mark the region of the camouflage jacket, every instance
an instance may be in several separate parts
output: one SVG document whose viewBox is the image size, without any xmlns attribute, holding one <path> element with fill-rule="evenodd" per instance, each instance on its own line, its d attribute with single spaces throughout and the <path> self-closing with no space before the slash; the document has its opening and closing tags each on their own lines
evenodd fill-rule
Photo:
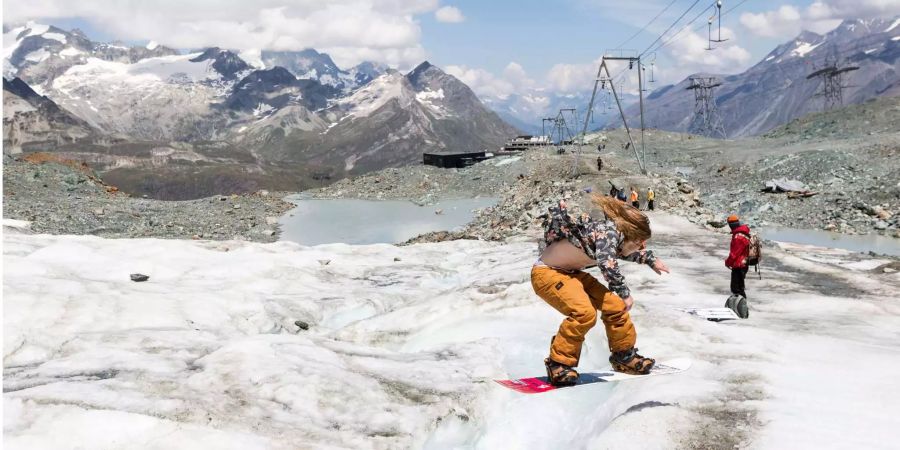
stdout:
<svg viewBox="0 0 900 450">
<path fill-rule="evenodd" d="M 631 295 L 618 266 L 618 251 L 624 240 L 624 236 L 616 228 L 614 222 L 605 218 L 599 220 L 582 211 L 576 206 L 570 206 L 562 199 L 544 215 L 544 237 L 540 247 L 545 248 L 555 242 L 564 239 L 582 250 L 591 258 L 597 261 L 597 266 L 608 284 L 609 289 L 625 299 Z M 652 266 L 657 259 L 651 250 L 642 250 L 620 258 Z"/>
</svg>

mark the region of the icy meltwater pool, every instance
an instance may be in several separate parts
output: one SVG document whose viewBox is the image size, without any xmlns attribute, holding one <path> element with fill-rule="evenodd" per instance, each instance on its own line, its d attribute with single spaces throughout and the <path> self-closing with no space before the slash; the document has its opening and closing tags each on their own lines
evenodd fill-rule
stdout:
<svg viewBox="0 0 900 450">
<path fill-rule="evenodd" d="M 282 240 L 297 242 L 304 245 L 314 245 L 330 243 L 364 244 L 385 243 L 399 243 L 421 234 L 436 231 L 448 231 L 456 229 L 468 223 L 474 216 L 474 210 L 495 205 L 499 199 L 490 197 L 469 199 L 449 200 L 425 206 L 419 206 L 411 202 L 387 200 L 381 201 L 350 199 L 309 199 L 300 194 L 286 199 L 298 205 L 281 218 Z"/>
<path fill-rule="evenodd" d="M 900 240 L 893 238 L 874 234 L 866 235 L 851 235 L 815 230 L 808 230 L 778 227 L 766 227 L 758 230 L 763 239 L 824 247 L 829 247 L 861 252 L 871 252 L 896 256 L 900 256 Z"/>
</svg>

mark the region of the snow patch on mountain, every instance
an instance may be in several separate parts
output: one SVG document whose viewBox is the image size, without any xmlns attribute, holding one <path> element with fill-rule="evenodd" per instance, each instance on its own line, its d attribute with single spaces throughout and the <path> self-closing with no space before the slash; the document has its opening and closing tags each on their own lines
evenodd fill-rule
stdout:
<svg viewBox="0 0 900 450">
<path fill-rule="evenodd" d="M 253 109 L 253 116 L 258 117 L 262 116 L 275 109 L 273 107 L 267 104 L 263 103 L 259 103 L 257 107 Z"/>
<path fill-rule="evenodd" d="M 434 101 L 444 99 L 444 93 L 443 88 L 440 88 L 436 91 L 426 90 L 416 93 L 416 100 L 435 114 L 442 117 L 451 114 L 437 102 Z"/>
<path fill-rule="evenodd" d="M 147 49 L 149 50 L 153 50 L 159 46 L 159 45 L 156 41 L 152 41 L 152 39 L 146 46 Z"/>
<path fill-rule="evenodd" d="M 383 75 L 373 80 L 367 85 L 349 96 L 339 100 L 337 104 L 342 107 L 346 108 L 347 114 L 356 117 L 366 117 L 384 105 L 392 99 L 400 97 L 402 93 L 402 87 L 403 75 L 398 72 Z"/>
<path fill-rule="evenodd" d="M 43 33 L 41 36 L 44 38 L 58 41 L 64 44 L 67 43 L 66 36 L 62 34 L 58 33 L 54 33 L 48 32 L 47 33 Z"/>
<path fill-rule="evenodd" d="M 25 60 L 34 63 L 38 63 L 43 61 L 50 57 L 50 53 L 46 49 L 42 48 L 31 52 L 25 56 Z"/>
<path fill-rule="evenodd" d="M 95 77 L 112 82 L 132 84 L 142 84 L 160 82 L 186 77 L 193 82 L 218 79 L 221 75 L 213 70 L 209 61 L 192 62 L 191 59 L 197 57 L 200 53 L 159 57 L 144 59 L 132 64 L 107 61 L 96 58 L 88 58 L 86 64 L 74 66 L 54 82 L 54 87 L 61 88 L 67 84 L 82 81 L 77 77 Z"/>
<path fill-rule="evenodd" d="M 80 50 L 73 47 L 68 47 L 63 50 L 59 52 L 59 55 L 64 58 L 79 55 L 84 53 Z"/>
<path fill-rule="evenodd" d="M 223 89 L 219 79 L 220 75 L 211 66 L 211 61 L 190 62 L 198 54 L 190 54 L 149 58 L 130 64 L 103 60 L 91 57 L 83 64 L 73 66 L 54 79 L 50 88 L 51 97 L 60 105 L 96 127 L 106 131 L 127 133 L 143 139 L 159 139 L 172 138 L 180 127 L 191 129 L 202 126 L 203 117 L 210 112 L 210 106 L 220 96 Z"/>
<path fill-rule="evenodd" d="M 895 28 L 899 25 L 900 25 L 900 18 L 897 18 L 886 30 L 885 28 L 885 32 L 889 32 Z"/>
<path fill-rule="evenodd" d="M 49 31 L 50 26 L 45 24 L 39 24 L 32 21 L 28 21 L 25 27 L 30 30 L 26 37 L 31 36 L 42 35 L 48 31 Z"/>
<path fill-rule="evenodd" d="M 792 56 L 802 57 L 813 50 L 818 47 L 821 43 L 814 44 L 803 42 L 798 42 L 796 47 L 791 53 Z"/>
</svg>

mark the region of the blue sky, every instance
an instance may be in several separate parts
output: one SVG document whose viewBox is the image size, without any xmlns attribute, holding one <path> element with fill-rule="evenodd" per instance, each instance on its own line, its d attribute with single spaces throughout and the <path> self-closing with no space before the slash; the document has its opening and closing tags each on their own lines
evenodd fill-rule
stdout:
<svg viewBox="0 0 900 450">
<path fill-rule="evenodd" d="M 607 48 L 613 48 L 635 33 L 670 2 L 647 2 L 646 15 L 635 7 L 620 6 L 606 7 L 598 2 L 564 0 L 551 7 L 546 1 L 522 0 L 516 2 L 484 1 L 458 1 L 453 3 L 464 12 L 466 19 L 463 23 L 451 24 L 441 23 L 429 16 L 422 17 L 423 44 L 436 64 L 480 67 L 498 73 L 513 59 L 531 72 L 540 73 L 559 63 L 577 63 L 597 59 Z M 667 26 L 691 4 L 691 0 L 675 2 L 664 17 L 657 19 L 651 30 L 642 32 L 625 47 L 643 51 L 663 30 L 657 28 Z M 723 25 L 735 25 L 741 12 L 773 9 L 785 2 L 749 0 L 723 19 Z M 761 57 L 781 40 L 774 38 L 752 40 L 751 53 Z M 796 5 L 804 6 L 812 2 L 792 2 Z M 723 8 L 736 3 L 725 1 Z M 705 18 L 696 23 L 701 25 L 706 23 Z M 707 5 L 712 2 L 703 1 L 699 4 Z M 693 18 L 695 12 L 685 19 Z"/>
<path fill-rule="evenodd" d="M 462 79 L 481 95 L 500 97 L 539 88 L 559 92 L 581 91 L 588 86 L 602 52 L 621 43 L 672 2 L 671 7 L 624 48 L 643 50 L 685 11 L 695 0 L 646 0 L 634 3 L 615 0 L 560 0 L 553 2 L 530 0 L 328 0 L 259 0 L 251 3 L 241 0 L 159 0 L 152 2 L 126 2 L 110 0 L 71 2 L 60 0 L 8 0 L 3 3 L 4 24 L 34 20 L 68 29 L 78 27 L 95 40 L 141 43 L 151 40 L 176 48 L 195 48 L 212 45 L 247 51 L 263 49 L 296 50 L 309 46 L 329 53 L 344 68 L 365 60 L 376 60 L 406 70 L 426 59 Z M 713 52 L 706 51 L 705 15 L 657 55 L 656 76 L 665 82 L 677 82 L 687 74 L 702 71 L 721 73 L 740 72 L 761 59 L 777 45 L 793 38 L 802 28 L 824 33 L 845 18 L 892 17 L 900 13 L 900 0 L 747 0 L 721 20 L 724 32 L 730 39 Z M 701 0 L 680 23 L 695 17 L 712 0 Z M 724 0 L 723 12 L 738 4 L 741 0 Z"/>
</svg>

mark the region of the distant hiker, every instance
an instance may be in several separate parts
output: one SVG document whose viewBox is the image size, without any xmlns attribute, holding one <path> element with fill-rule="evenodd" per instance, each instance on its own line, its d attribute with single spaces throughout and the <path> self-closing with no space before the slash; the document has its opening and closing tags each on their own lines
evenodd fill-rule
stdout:
<svg viewBox="0 0 900 450">
<path fill-rule="evenodd" d="M 598 172 L 602 170 L 603 162 L 602 163 L 602 158 L 599 156 L 598 155 L 596 162 L 597 160 L 597 168 Z"/>
<path fill-rule="evenodd" d="M 648 209 L 651 211 L 655 210 L 654 209 L 654 204 L 655 194 L 652 188 L 648 188 L 647 193 L 648 205 Z"/>
<path fill-rule="evenodd" d="M 639 209 L 640 206 L 638 194 L 635 188 L 632 185 L 631 190 L 630 198 L 631 204 L 635 208 Z"/>
<path fill-rule="evenodd" d="M 635 347 L 636 335 L 629 313 L 634 301 L 619 268 L 617 258 L 649 265 L 658 274 L 669 271 L 668 267 L 649 250 L 645 250 L 646 242 L 651 236 L 649 219 L 639 211 L 609 197 L 594 194 L 585 197 L 591 208 L 590 215 L 561 199 L 544 217 L 544 236 L 541 242 L 541 255 L 531 270 L 532 285 L 537 295 L 566 317 L 551 341 L 550 356 L 544 361 L 550 383 L 554 385 L 573 385 L 579 377 L 576 371 L 586 333 L 597 323 L 597 310 L 606 329 L 611 363 L 614 370 L 634 374 L 647 374 L 655 363 L 654 359 L 641 356 Z M 598 267 L 609 287 L 605 286 L 583 270 L 594 265 Z"/>
<path fill-rule="evenodd" d="M 740 223 L 738 216 L 732 215 L 727 218 L 727 222 L 731 230 L 732 236 L 729 255 L 725 262 L 726 267 L 731 268 L 731 278 L 730 289 L 733 295 L 726 301 L 726 306 L 732 308 L 740 317 L 745 318 L 749 317 L 745 287 L 745 279 L 750 263 L 754 264 L 758 261 L 750 261 L 751 246 L 755 246 L 757 255 L 759 246 L 758 238 L 751 238 L 749 226 Z"/>
<path fill-rule="evenodd" d="M 620 190 L 618 190 L 616 198 L 623 203 L 626 203 L 627 198 L 625 193 L 624 188 Z"/>
<path fill-rule="evenodd" d="M 617 198 L 619 190 L 612 181 L 608 181 L 611 187 L 609 192 L 609 196 L 613 198 Z"/>
</svg>

